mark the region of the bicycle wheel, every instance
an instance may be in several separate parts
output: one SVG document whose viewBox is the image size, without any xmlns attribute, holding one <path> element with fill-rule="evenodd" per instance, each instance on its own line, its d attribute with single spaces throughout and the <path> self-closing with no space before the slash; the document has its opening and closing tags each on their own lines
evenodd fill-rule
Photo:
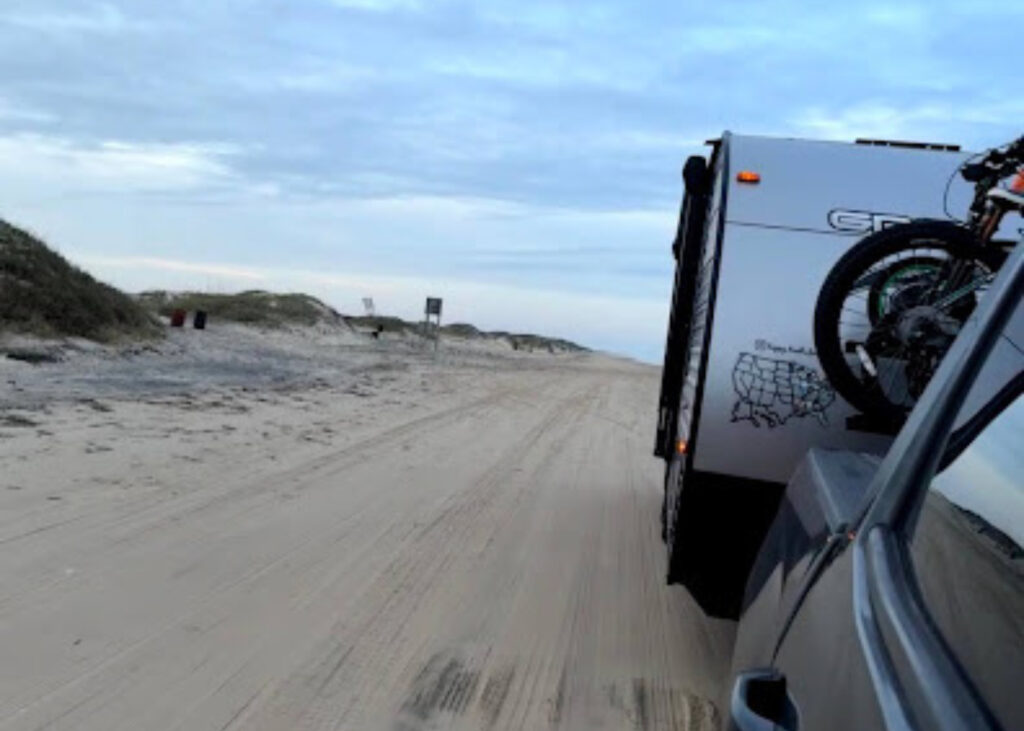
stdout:
<svg viewBox="0 0 1024 731">
<path fill-rule="evenodd" d="M 819 294 L 814 317 L 814 335 L 818 358 L 831 384 L 851 405 L 868 415 L 889 422 L 901 421 L 917 400 L 955 336 L 1001 263 L 1002 251 L 979 245 L 971 231 L 954 222 L 923 220 L 891 227 L 867 236 L 842 256 L 828 275 Z"/>
</svg>

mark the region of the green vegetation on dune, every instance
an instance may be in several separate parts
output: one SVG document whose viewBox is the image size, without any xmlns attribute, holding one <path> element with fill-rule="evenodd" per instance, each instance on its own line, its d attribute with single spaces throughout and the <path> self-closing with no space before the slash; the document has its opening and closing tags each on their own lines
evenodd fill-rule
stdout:
<svg viewBox="0 0 1024 731">
<path fill-rule="evenodd" d="M 421 324 L 408 322 L 396 317 L 388 316 L 355 316 L 345 315 L 345 319 L 349 324 L 358 329 L 368 331 L 380 329 L 386 333 L 419 333 Z"/>
<path fill-rule="evenodd" d="M 568 340 L 531 334 L 512 333 L 503 331 L 483 332 L 483 336 L 496 339 L 506 339 L 514 349 L 530 351 L 539 350 L 577 352 L 587 352 L 588 349 Z"/>
<path fill-rule="evenodd" d="M 136 297 L 142 304 L 161 315 L 168 316 L 176 309 L 192 312 L 203 309 L 211 319 L 268 327 L 280 327 L 288 325 L 343 324 L 344 320 L 336 311 L 310 295 L 293 293 L 280 294 L 259 290 L 250 290 L 234 294 L 215 294 L 192 292 L 175 293 L 160 291 L 143 292 Z"/>
<path fill-rule="evenodd" d="M 482 334 L 478 328 L 468 323 L 454 323 L 447 325 L 443 325 L 441 329 L 443 333 L 465 338 L 476 337 L 480 337 Z"/>
<path fill-rule="evenodd" d="M 75 336 L 106 342 L 142 337 L 157 337 L 162 331 L 147 311 L 127 295 L 110 286 L 97 281 L 90 275 L 72 265 L 42 242 L 27 232 L 0 220 L 0 330 L 49 337 Z"/>
<path fill-rule="evenodd" d="M 575 352 L 583 352 L 588 350 L 573 342 L 558 338 L 552 338 L 531 334 L 510 334 L 506 336 L 516 350 L 547 350 L 552 351 L 559 350 Z"/>
<path fill-rule="evenodd" d="M 454 323 L 440 326 L 442 336 L 467 339 L 496 340 L 505 340 L 515 350 L 531 351 L 538 350 L 553 352 L 584 352 L 588 349 L 566 340 L 531 334 L 518 334 L 501 331 L 486 332 L 469 323 Z M 345 316 L 346 320 L 355 328 L 366 331 L 372 331 L 381 326 L 383 333 L 420 334 L 423 328 L 423 322 L 408 322 L 396 317 L 384 316 Z"/>
</svg>

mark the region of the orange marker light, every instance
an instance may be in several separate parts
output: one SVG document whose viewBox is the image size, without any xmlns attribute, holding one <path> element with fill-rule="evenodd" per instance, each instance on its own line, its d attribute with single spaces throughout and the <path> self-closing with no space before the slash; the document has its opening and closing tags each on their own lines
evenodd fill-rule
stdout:
<svg viewBox="0 0 1024 731">
<path fill-rule="evenodd" d="M 1024 168 L 1015 175 L 1015 176 L 1009 187 L 1012 192 L 1024 192 Z"/>
<path fill-rule="evenodd" d="M 760 174 L 752 171 L 742 171 L 737 174 L 737 182 L 744 183 L 756 184 L 760 182 Z"/>
<path fill-rule="evenodd" d="M 676 449 L 677 453 L 681 455 L 685 454 L 687 449 L 687 445 L 686 440 L 680 438 L 677 442 Z"/>
</svg>

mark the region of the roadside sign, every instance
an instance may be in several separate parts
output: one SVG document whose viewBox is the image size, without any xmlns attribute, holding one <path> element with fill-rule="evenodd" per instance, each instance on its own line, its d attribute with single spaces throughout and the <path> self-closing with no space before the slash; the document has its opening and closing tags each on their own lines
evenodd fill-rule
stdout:
<svg viewBox="0 0 1024 731">
<path fill-rule="evenodd" d="M 442 299 L 435 297 L 427 297 L 425 307 L 425 318 L 422 326 L 424 338 L 433 339 L 435 352 L 437 351 L 440 334 L 442 305 Z"/>
</svg>

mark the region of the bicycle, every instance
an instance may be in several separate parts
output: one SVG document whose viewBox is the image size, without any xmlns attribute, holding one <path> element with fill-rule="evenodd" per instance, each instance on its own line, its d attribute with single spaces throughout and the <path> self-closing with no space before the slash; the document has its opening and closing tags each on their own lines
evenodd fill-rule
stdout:
<svg viewBox="0 0 1024 731">
<path fill-rule="evenodd" d="M 922 219 L 890 226 L 867 236 L 845 253 L 830 271 L 820 291 L 814 313 L 814 337 L 819 361 L 833 387 L 855 408 L 881 422 L 898 426 L 920 396 L 941 360 L 1015 243 L 993 239 L 1003 219 L 1011 211 L 1024 212 L 1024 136 L 1007 146 L 990 150 L 978 161 L 969 160 L 956 171 L 975 187 L 967 221 Z M 1008 188 L 999 184 L 1013 176 Z"/>
</svg>

